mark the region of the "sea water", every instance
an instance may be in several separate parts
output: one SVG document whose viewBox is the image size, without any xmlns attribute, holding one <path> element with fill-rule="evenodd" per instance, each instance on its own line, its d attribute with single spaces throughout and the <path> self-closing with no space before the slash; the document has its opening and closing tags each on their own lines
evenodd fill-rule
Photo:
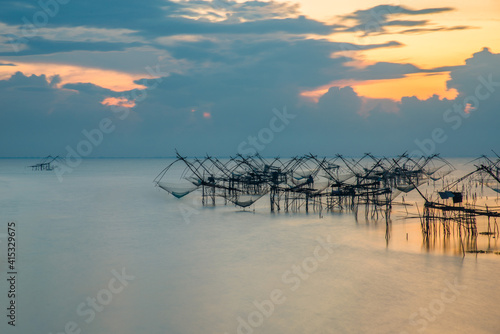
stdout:
<svg viewBox="0 0 500 334">
<path fill-rule="evenodd" d="M 25 167 L 37 161 L 26 159 L 2 159 L 0 166 L 0 333 L 117 333 L 124 334 L 149 333 L 499 333 L 500 278 L 500 255 L 463 253 L 458 237 L 437 236 L 431 243 L 423 243 L 419 219 L 405 217 L 405 206 L 394 205 L 390 224 L 382 217 L 375 219 L 349 213 L 270 213 L 266 195 L 256 205 L 245 211 L 233 206 L 201 207 L 197 192 L 179 200 L 153 185 L 153 179 L 170 161 L 165 159 L 88 159 L 59 179 L 53 171 L 34 172 Z M 15 327 L 8 324 L 9 304 L 8 222 L 15 222 L 16 256 L 16 306 Z M 478 248 L 498 251 L 497 238 L 482 235 L 478 240 Z M 405 197 L 405 203 L 417 203 L 419 195 L 413 192 Z M 466 174 L 467 166 L 456 171 L 454 175 Z"/>
</svg>

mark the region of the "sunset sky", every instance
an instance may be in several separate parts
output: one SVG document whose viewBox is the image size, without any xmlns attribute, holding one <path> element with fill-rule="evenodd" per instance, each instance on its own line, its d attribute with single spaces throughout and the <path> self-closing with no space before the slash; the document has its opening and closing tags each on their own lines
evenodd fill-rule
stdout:
<svg viewBox="0 0 500 334">
<path fill-rule="evenodd" d="M 83 156 L 142 157 L 172 156 L 176 149 L 188 155 L 252 153 L 287 156 L 311 152 L 323 155 L 339 153 L 358 155 L 368 151 L 388 155 L 406 151 L 453 156 L 474 156 L 500 150 L 499 129 L 500 123 L 500 2 L 493 0 L 461 1 L 396 1 L 392 2 L 304 0 L 296 1 L 184 1 L 148 0 L 142 1 L 52 0 L 36 2 L 6 0 L 0 6 L 0 121 L 1 157 L 67 155 L 72 149 Z M 88 140 L 85 133 L 96 133 L 103 119 L 110 119 L 113 130 L 98 137 L 86 152 L 80 142 Z M 290 118 L 280 119 L 284 127 L 270 126 L 278 111 L 283 115 L 285 109 Z"/>
</svg>

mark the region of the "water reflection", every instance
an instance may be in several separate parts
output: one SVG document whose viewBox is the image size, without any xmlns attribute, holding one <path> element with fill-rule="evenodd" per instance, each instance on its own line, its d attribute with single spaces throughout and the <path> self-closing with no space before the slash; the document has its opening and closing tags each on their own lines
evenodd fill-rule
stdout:
<svg viewBox="0 0 500 334">
<path fill-rule="evenodd" d="M 461 255 L 465 256 L 466 253 L 493 253 L 500 254 L 500 250 L 498 242 L 498 234 L 487 234 L 467 233 L 467 231 L 459 227 L 453 228 L 453 233 L 449 233 L 443 232 L 443 229 L 430 233 L 423 233 L 422 249 L 428 252 L 438 251 L 444 253 L 451 253 L 457 255 Z"/>
</svg>

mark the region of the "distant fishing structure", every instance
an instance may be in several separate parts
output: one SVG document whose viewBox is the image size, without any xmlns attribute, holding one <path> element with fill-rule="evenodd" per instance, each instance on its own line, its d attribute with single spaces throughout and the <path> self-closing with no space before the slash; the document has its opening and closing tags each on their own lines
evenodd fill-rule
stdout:
<svg viewBox="0 0 500 334">
<path fill-rule="evenodd" d="M 232 203 L 245 209 L 267 195 L 271 212 L 298 212 L 302 210 L 306 212 L 339 211 L 347 210 L 357 213 L 358 207 L 363 206 L 365 215 L 377 216 L 381 213 L 390 214 L 392 200 L 400 194 L 409 192 L 421 184 L 433 180 L 438 180 L 452 171 L 454 167 L 438 155 L 428 157 L 412 158 L 405 153 L 394 159 L 378 158 L 368 153 L 359 159 L 350 159 L 338 154 L 333 158 L 320 158 L 311 154 L 285 159 L 266 159 L 259 155 L 249 156 L 238 155 L 222 161 L 214 157 L 197 158 L 189 159 L 178 154 L 176 160 L 166 167 L 154 180 L 155 185 L 168 192 L 178 199 L 200 189 L 202 206 L 215 206 L 218 198 L 224 199 L 224 204 Z"/>
<path fill-rule="evenodd" d="M 40 160 L 40 162 L 34 165 L 28 166 L 30 168 L 34 171 L 51 171 L 55 169 L 54 163 L 59 162 L 57 161 L 63 160 L 58 156 L 54 157 L 50 155 Z"/>
</svg>

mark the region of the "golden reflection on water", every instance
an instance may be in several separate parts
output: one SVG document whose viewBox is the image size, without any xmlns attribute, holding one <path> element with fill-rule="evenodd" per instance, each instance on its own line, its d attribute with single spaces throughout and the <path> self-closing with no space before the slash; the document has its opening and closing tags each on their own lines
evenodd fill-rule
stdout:
<svg viewBox="0 0 500 334">
<path fill-rule="evenodd" d="M 486 217 L 478 217 L 476 224 L 477 228 L 477 234 L 468 233 L 464 228 L 460 228 L 458 224 L 450 221 L 450 232 L 446 233 L 441 223 L 435 223 L 430 233 L 423 233 L 420 222 L 420 218 L 416 217 L 393 217 L 389 219 L 378 220 L 377 222 L 365 222 L 368 224 L 377 225 L 379 242 L 382 242 L 382 233 L 385 233 L 385 246 L 389 249 L 410 252 L 422 252 L 445 255 L 463 256 L 473 254 L 500 256 L 500 237 L 496 231 L 488 233 L 488 230 L 494 231 L 493 222 L 490 222 L 489 228 Z"/>
</svg>

